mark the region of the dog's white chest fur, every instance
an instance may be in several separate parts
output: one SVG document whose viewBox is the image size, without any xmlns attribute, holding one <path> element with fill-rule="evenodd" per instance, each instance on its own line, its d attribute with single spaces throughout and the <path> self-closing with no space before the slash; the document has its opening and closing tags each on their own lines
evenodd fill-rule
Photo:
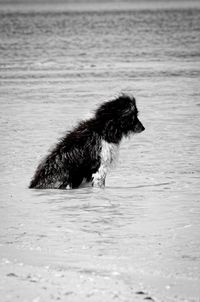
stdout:
<svg viewBox="0 0 200 302">
<path fill-rule="evenodd" d="M 101 151 L 100 155 L 101 159 L 101 163 L 99 169 L 96 173 L 91 176 L 93 176 L 93 180 L 92 182 L 93 186 L 100 187 L 104 186 L 105 185 L 105 181 L 106 175 L 109 169 L 113 166 L 116 161 L 118 156 L 119 148 L 118 144 L 110 143 L 109 143 L 104 140 L 102 140 L 101 144 Z"/>
<path fill-rule="evenodd" d="M 103 165 L 107 166 L 107 168 L 111 167 L 116 162 L 118 155 L 119 148 L 118 144 L 110 143 L 109 143 L 104 140 L 102 140 L 102 145 L 101 152 L 100 157 L 101 155 L 101 165 Z"/>
</svg>

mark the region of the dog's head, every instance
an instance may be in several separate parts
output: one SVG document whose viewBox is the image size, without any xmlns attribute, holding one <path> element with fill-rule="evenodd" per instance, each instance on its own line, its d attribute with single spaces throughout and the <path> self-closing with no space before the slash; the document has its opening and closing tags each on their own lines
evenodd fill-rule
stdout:
<svg viewBox="0 0 200 302">
<path fill-rule="evenodd" d="M 96 112 L 96 119 L 102 122 L 102 125 L 105 125 L 107 134 L 111 138 L 112 135 L 115 135 L 121 139 L 123 135 L 125 136 L 131 133 L 139 133 L 145 130 L 144 126 L 142 124 L 138 118 L 138 110 L 136 104 L 135 97 L 123 94 L 116 99 L 106 102 L 99 107 Z"/>
</svg>

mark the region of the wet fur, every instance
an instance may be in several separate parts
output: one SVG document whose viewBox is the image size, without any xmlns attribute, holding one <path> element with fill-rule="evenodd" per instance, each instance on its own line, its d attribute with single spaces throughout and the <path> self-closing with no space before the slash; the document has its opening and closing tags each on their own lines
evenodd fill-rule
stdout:
<svg viewBox="0 0 200 302">
<path fill-rule="evenodd" d="M 131 133 L 139 133 L 145 129 L 137 117 L 138 113 L 134 97 L 125 95 L 122 95 L 115 99 L 104 103 L 97 109 L 93 118 L 82 122 L 70 132 L 65 135 L 58 143 L 50 154 L 40 163 L 28 188 L 49 189 L 65 189 L 78 188 L 84 183 L 90 183 L 94 186 L 101 187 L 105 185 L 105 179 L 108 170 L 116 156 L 121 138 Z"/>
</svg>

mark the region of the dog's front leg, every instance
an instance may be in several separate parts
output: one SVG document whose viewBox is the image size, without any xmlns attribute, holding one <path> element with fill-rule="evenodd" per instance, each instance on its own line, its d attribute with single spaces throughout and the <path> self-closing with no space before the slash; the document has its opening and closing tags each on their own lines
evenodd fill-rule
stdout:
<svg viewBox="0 0 200 302">
<path fill-rule="evenodd" d="M 105 180 L 107 172 L 106 168 L 102 166 L 101 166 L 98 171 L 94 174 L 92 176 L 92 186 L 95 187 L 104 187 L 105 185 Z"/>
</svg>

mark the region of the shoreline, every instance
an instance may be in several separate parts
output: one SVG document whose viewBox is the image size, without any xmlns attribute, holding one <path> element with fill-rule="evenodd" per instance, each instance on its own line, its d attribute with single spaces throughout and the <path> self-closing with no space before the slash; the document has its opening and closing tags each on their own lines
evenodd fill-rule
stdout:
<svg viewBox="0 0 200 302">
<path fill-rule="evenodd" d="M 145 300 L 154 301 L 163 301 L 167 302 L 174 301 L 199 301 L 200 289 L 200 284 L 199 280 L 189 277 L 177 276 L 178 275 L 163 276 L 157 272 L 148 272 L 145 268 L 138 270 L 136 267 L 137 263 L 133 264 L 132 271 L 126 271 L 119 265 L 114 265 L 116 259 L 112 259 L 107 257 L 92 257 L 86 256 L 85 265 L 83 255 L 70 256 L 66 258 L 49 255 L 39 251 L 29 251 L 28 249 L 12 248 L 1 245 L 0 248 L 0 277 L 1 295 L 5 298 L 4 302 L 30 301 L 34 302 L 47 301 L 96 301 L 94 302 L 107 301 L 123 302 L 132 300 L 140 302 Z M 74 257 L 73 265 L 71 261 L 67 266 L 64 262 L 68 258 L 70 262 Z"/>
</svg>

